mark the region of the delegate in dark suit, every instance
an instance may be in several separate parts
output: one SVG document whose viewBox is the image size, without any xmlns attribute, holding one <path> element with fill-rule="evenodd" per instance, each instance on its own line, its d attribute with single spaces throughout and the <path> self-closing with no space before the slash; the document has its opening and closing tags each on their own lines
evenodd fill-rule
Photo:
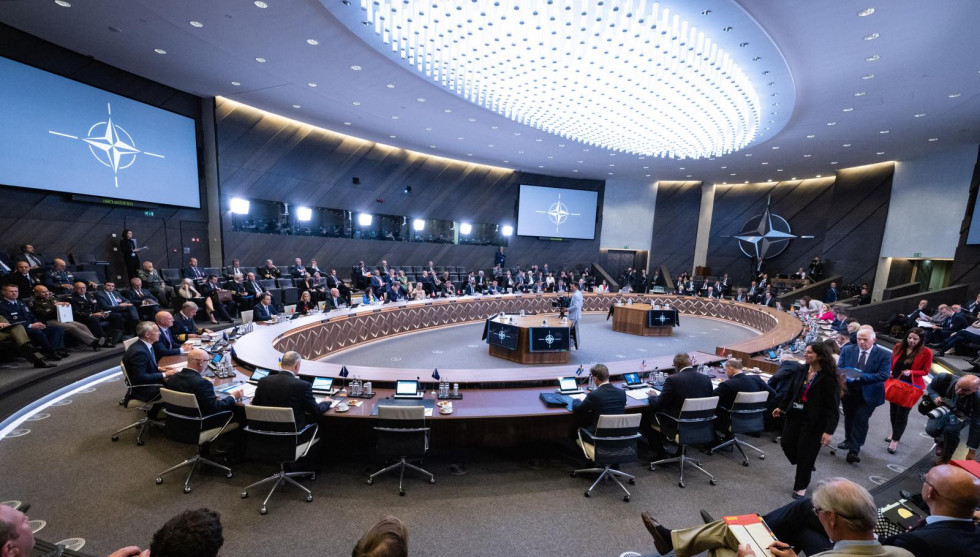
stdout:
<svg viewBox="0 0 980 557">
<path fill-rule="evenodd" d="M 18 298 L 23 299 L 34 297 L 33 287 L 40 282 L 29 274 L 31 273 L 23 274 L 19 272 L 15 272 L 4 276 L 3 284 L 6 284 L 18 287 Z"/>
<path fill-rule="evenodd" d="M 715 421 L 717 431 L 729 432 L 730 414 L 721 409 L 730 409 L 733 405 L 737 394 L 741 392 L 756 392 L 767 391 L 771 400 L 776 395 L 775 390 L 758 376 L 739 372 L 720 384 L 713 390 L 713 395 L 719 397 L 717 417 Z"/>
<path fill-rule="evenodd" d="M 171 328 L 159 327 L 160 333 L 160 337 L 153 345 L 154 354 L 158 361 L 164 357 L 182 355 L 181 346 L 170 329 Z"/>
<path fill-rule="evenodd" d="M 781 446 L 790 463 L 796 465 L 796 472 L 793 491 L 805 490 L 810 482 L 814 464 L 820 449 L 823 434 L 833 435 L 839 420 L 840 385 L 836 377 L 823 371 L 818 371 L 810 384 L 806 385 L 809 365 L 786 361 L 786 370 L 792 374 L 788 380 L 789 386 L 778 407 L 786 417 L 781 440 Z"/>
<path fill-rule="evenodd" d="M 283 371 L 279 373 L 267 376 L 259 381 L 251 404 L 262 406 L 290 407 L 293 411 L 297 429 L 302 429 L 310 421 L 326 412 L 331 407 L 329 402 L 317 403 L 312 392 L 312 383 L 299 378 L 288 371 Z"/>
<path fill-rule="evenodd" d="M 847 448 L 849 463 L 859 453 L 867 437 L 870 418 L 876 408 L 884 404 L 884 382 L 888 379 L 891 366 L 891 355 L 889 351 L 874 344 L 874 335 L 869 336 L 865 343 L 870 346 L 866 349 L 861 349 L 862 336 L 868 336 L 869 331 L 862 329 L 858 332 L 858 344 L 844 346 L 839 356 L 838 369 L 852 368 L 862 370 L 860 377 L 854 379 L 848 378 L 846 392 L 842 399 L 844 417 L 845 441 L 840 448 Z M 868 352 L 862 359 L 862 352 Z M 863 366 L 859 364 L 865 359 Z"/>
<path fill-rule="evenodd" d="M 163 385 L 165 381 L 165 375 L 157 368 L 157 361 L 153 353 L 152 347 L 142 340 L 137 340 L 125 351 L 122 361 L 131 385 Z M 159 386 L 134 387 L 126 398 L 125 402 L 134 399 L 142 401 L 150 401 L 159 394 Z"/>
<path fill-rule="evenodd" d="M 589 431 L 594 432 L 600 415 L 618 415 L 624 413 L 627 400 L 625 391 L 609 383 L 605 383 L 592 390 L 582 401 L 573 401 L 573 413 L 583 417 L 591 414 L 592 421 Z"/>
<path fill-rule="evenodd" d="M 99 307 L 101 311 L 121 316 L 125 329 L 131 333 L 135 330 L 136 323 L 140 320 L 139 314 L 136 307 L 127 301 L 115 291 L 98 291 L 94 295 Z M 121 304 L 130 304 L 125 306 Z"/>
<path fill-rule="evenodd" d="M 208 381 L 195 369 L 184 368 L 179 372 L 167 379 L 166 387 L 175 391 L 194 394 L 203 417 L 222 411 L 235 409 L 235 400 L 232 396 L 216 397 L 213 385 Z"/>
<path fill-rule="evenodd" d="M 973 555 L 980 550 L 980 528 L 971 521 L 951 520 L 941 520 L 936 522 L 928 523 L 905 533 L 899 534 L 883 540 L 883 544 L 906 549 L 918 557 Z"/>
<path fill-rule="evenodd" d="M 192 317 L 188 317 L 179 311 L 174 317 L 174 323 L 169 332 L 180 342 L 186 341 L 190 335 L 198 335 L 203 333 L 203 330 L 198 328 L 196 323 Z"/>
<path fill-rule="evenodd" d="M 690 366 L 682 368 L 679 372 L 667 377 L 660 395 L 651 395 L 648 399 L 650 408 L 645 415 L 644 422 L 649 424 L 660 423 L 661 431 L 651 430 L 649 426 L 641 423 L 641 429 L 646 435 L 656 456 L 664 456 L 663 444 L 669 437 L 673 437 L 675 425 L 671 420 L 657 421 L 656 413 L 661 412 L 674 417 L 678 417 L 684 402 L 687 398 L 700 398 L 712 396 L 712 387 L 711 380 L 706 376 L 699 374 L 695 368 Z"/>
</svg>

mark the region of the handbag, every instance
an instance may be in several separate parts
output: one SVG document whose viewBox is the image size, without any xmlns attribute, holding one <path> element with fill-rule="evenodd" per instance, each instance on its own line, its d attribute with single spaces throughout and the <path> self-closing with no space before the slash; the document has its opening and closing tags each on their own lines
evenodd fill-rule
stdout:
<svg viewBox="0 0 980 557">
<path fill-rule="evenodd" d="M 218 288 L 217 291 L 217 298 L 219 302 L 228 302 L 232 300 L 233 295 L 232 291 L 226 289 L 222 289 Z"/>
<path fill-rule="evenodd" d="M 923 393 L 922 389 L 910 383 L 893 378 L 889 378 L 885 382 L 884 386 L 885 390 L 885 399 L 890 402 L 904 408 L 911 408 L 915 406 L 921 398 Z"/>
</svg>

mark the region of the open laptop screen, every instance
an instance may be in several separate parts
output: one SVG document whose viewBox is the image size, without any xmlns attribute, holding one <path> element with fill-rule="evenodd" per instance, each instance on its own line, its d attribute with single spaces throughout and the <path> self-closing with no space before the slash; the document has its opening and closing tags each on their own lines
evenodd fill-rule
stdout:
<svg viewBox="0 0 980 557">
<path fill-rule="evenodd" d="M 313 379 L 312 389 L 315 391 L 330 391 L 332 388 L 333 379 L 325 377 L 317 377 Z"/>
<path fill-rule="evenodd" d="M 252 374 L 249 381 L 256 382 L 261 379 L 269 375 L 270 370 L 261 368 L 257 368 Z"/>
<path fill-rule="evenodd" d="M 396 388 L 395 395 L 416 395 L 419 391 L 419 382 L 415 380 L 398 380 L 396 383 Z"/>
<path fill-rule="evenodd" d="M 575 377 L 563 377 L 559 379 L 559 390 L 564 391 L 571 391 L 578 390 L 578 386 Z"/>
<path fill-rule="evenodd" d="M 640 384 L 640 381 L 638 373 L 627 373 L 623 376 L 626 384 L 631 386 Z"/>
</svg>

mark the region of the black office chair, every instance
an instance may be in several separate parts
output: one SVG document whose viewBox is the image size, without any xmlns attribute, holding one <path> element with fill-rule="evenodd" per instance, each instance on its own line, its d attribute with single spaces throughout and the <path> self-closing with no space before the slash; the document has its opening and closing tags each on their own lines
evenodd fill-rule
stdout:
<svg viewBox="0 0 980 557">
<path fill-rule="evenodd" d="M 590 497 L 592 491 L 604 477 L 610 478 L 627 494 L 623 497 L 624 503 L 630 500 L 630 493 L 620 481 L 619 477 L 627 478 L 629 485 L 636 484 L 634 476 L 613 468 L 612 466 L 637 460 L 637 441 L 641 436 L 638 431 L 642 415 L 638 414 L 624 414 L 620 415 L 601 415 L 598 420 L 595 433 L 591 433 L 587 428 L 579 428 L 577 443 L 582 449 L 586 458 L 600 467 L 576 470 L 571 473 L 572 478 L 581 473 L 599 473 L 598 477 L 585 493 L 585 497 Z"/>
<path fill-rule="evenodd" d="M 701 467 L 701 463 L 687 456 L 687 447 L 691 445 L 708 444 L 714 441 L 714 420 L 719 397 L 689 398 L 685 400 L 678 417 L 674 417 L 664 413 L 658 412 L 656 416 L 656 423 L 650 427 L 662 431 L 670 430 L 673 434 L 675 442 L 679 445 L 678 456 L 650 463 L 650 471 L 655 470 L 658 465 L 673 463 L 679 463 L 680 473 L 678 486 L 684 488 L 684 470 L 687 463 L 708 476 L 711 485 L 716 485 L 716 481 L 711 474 Z"/>
<path fill-rule="evenodd" d="M 743 448 L 747 447 L 759 453 L 759 459 L 765 459 L 765 454 L 762 450 L 739 439 L 736 434 L 743 433 L 753 433 L 762 432 L 764 428 L 766 405 L 769 395 L 767 391 L 757 392 L 738 392 L 731 408 L 720 408 L 730 415 L 729 433 L 731 437 L 706 452 L 710 455 L 718 449 L 730 446 L 739 451 L 743 459 L 742 466 L 748 466 L 749 462 Z"/>
<path fill-rule="evenodd" d="M 306 495 L 306 502 L 314 500 L 311 491 L 292 478 L 308 476 L 315 480 L 316 472 L 286 472 L 285 467 L 286 463 L 293 463 L 305 457 L 317 440 L 318 425 L 314 422 L 297 431 L 293 410 L 287 407 L 271 407 L 250 405 L 245 407 L 247 422 L 244 431 L 248 434 L 247 455 L 251 459 L 278 463 L 281 469 L 271 476 L 247 486 L 241 491 L 241 498 L 248 498 L 248 489 L 270 482 L 275 482 L 260 508 L 260 514 L 266 514 L 268 501 L 281 484 L 285 482 L 300 488 Z"/>
<path fill-rule="evenodd" d="M 380 455 L 397 458 L 399 461 L 370 475 L 366 483 L 372 486 L 376 477 L 398 469 L 400 474 L 399 483 L 399 495 L 404 496 L 403 480 L 406 467 L 427 477 L 430 484 L 436 483 L 433 474 L 416 465 L 410 464 L 409 460 L 421 461 L 428 449 L 429 441 L 429 428 L 425 426 L 424 414 L 425 408 L 421 406 L 393 406 L 379 405 L 378 409 L 379 425 L 374 428 L 377 433 L 377 450 Z"/>
<path fill-rule="evenodd" d="M 201 447 L 212 442 L 225 432 L 235 429 L 238 425 L 232 423 L 233 414 L 231 410 L 220 411 L 203 417 L 194 394 L 160 388 L 160 393 L 165 406 L 164 412 L 167 416 L 166 431 L 169 438 L 178 442 L 197 445 L 196 453 L 182 462 L 160 473 L 155 480 L 158 485 L 163 483 L 163 475 L 186 466 L 190 468 L 184 487 L 184 492 L 188 494 L 191 490 L 189 483 L 196 468 L 202 463 L 225 471 L 227 479 L 234 477 L 231 469 L 207 459 L 201 455 Z"/>
<path fill-rule="evenodd" d="M 111 439 L 114 443 L 119 440 L 119 434 L 130 429 L 138 429 L 137 442 L 138 446 L 144 446 L 143 435 L 150 426 L 164 426 L 164 422 L 160 420 L 151 419 L 150 414 L 154 406 L 162 401 L 159 394 L 150 400 L 144 401 L 132 397 L 133 390 L 137 388 L 146 387 L 158 387 L 158 384 L 133 384 L 126 369 L 125 365 L 121 363 L 120 365 L 126 387 L 126 397 L 119 402 L 127 408 L 138 408 L 144 415 L 136 422 L 117 431 L 112 434 Z M 128 344 L 124 347 L 128 348 Z"/>
</svg>

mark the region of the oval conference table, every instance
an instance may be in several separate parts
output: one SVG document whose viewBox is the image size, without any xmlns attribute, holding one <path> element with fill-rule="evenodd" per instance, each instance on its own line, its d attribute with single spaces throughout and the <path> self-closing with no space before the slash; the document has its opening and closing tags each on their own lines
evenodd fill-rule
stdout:
<svg viewBox="0 0 980 557">
<path fill-rule="evenodd" d="M 482 321 L 500 313 L 553 314 L 554 293 L 451 298 L 342 309 L 267 325 L 260 323 L 234 343 L 235 368 L 247 375 L 257 368 L 276 370 L 282 353 L 292 350 L 304 357 L 300 374 L 307 377 L 331 377 L 339 384 L 342 365 L 317 361 L 325 356 L 369 342 L 420 331 Z M 539 398 L 539 393 L 554 392 L 559 376 L 573 376 L 578 365 L 486 369 L 440 368 L 440 374 L 458 384 L 464 399 L 453 401 L 453 414 L 441 414 L 435 409 L 431 418 L 434 439 L 449 439 L 455 445 L 501 446 L 565 435 L 572 422 L 570 411 L 562 407 L 547 407 Z M 752 328 L 760 335 L 741 343 L 716 348 L 716 354 L 692 352 L 699 363 L 715 363 L 729 355 L 743 358 L 796 338 L 803 328 L 796 316 L 766 307 L 729 301 L 670 295 L 586 294 L 583 311 L 603 314 L 615 303 L 668 303 L 683 315 L 722 320 Z M 376 396 L 342 414 L 330 409 L 324 416 L 327 431 L 345 440 L 369 438 L 375 407 L 393 394 L 394 381 L 419 377 L 426 390 L 424 398 L 433 404 L 435 384 L 430 369 L 388 368 L 348 365 L 349 377 L 372 382 Z M 672 369 L 672 354 L 642 360 L 620 360 L 605 362 L 615 384 L 624 373 Z M 627 397 L 627 412 L 641 411 L 647 402 Z"/>
</svg>

